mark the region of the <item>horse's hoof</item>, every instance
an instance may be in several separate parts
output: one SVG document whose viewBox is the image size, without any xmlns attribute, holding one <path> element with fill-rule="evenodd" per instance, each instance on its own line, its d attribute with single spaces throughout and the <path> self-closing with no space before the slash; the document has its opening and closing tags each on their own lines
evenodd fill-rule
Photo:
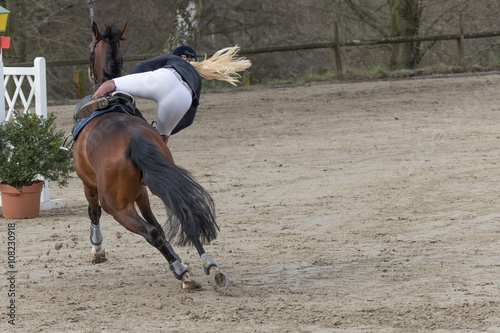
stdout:
<svg viewBox="0 0 500 333">
<path fill-rule="evenodd" d="M 202 286 L 198 283 L 195 281 L 190 279 L 189 275 L 186 271 L 185 275 L 184 273 L 181 280 L 182 284 L 182 287 L 185 292 L 189 292 L 193 290 L 200 289 L 202 289 Z"/>
<path fill-rule="evenodd" d="M 103 263 L 107 261 L 105 250 L 102 246 L 94 246 L 92 247 L 91 258 L 91 262 L 92 264 L 96 264 Z"/>
<path fill-rule="evenodd" d="M 201 285 L 195 281 L 189 281 L 185 282 L 182 282 L 182 287 L 185 292 L 191 292 L 192 290 L 201 289 L 202 289 Z"/>
<path fill-rule="evenodd" d="M 214 288 L 217 292 L 222 292 L 228 289 L 229 285 L 229 279 L 226 273 L 220 270 L 216 267 L 211 267 L 210 272 L 210 277 L 212 284 Z"/>
</svg>

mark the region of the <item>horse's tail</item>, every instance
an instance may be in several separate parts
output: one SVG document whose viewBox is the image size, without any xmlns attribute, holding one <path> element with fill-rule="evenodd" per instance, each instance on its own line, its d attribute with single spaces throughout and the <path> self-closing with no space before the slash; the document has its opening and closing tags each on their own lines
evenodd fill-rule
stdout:
<svg viewBox="0 0 500 333">
<path fill-rule="evenodd" d="M 169 213 L 167 237 L 171 240 L 177 237 L 177 244 L 184 245 L 200 240 L 203 244 L 216 239 L 218 227 L 215 218 L 215 212 L 213 200 L 209 194 L 186 170 L 175 165 L 168 160 L 152 142 L 141 135 L 133 134 L 124 155 L 138 166 L 141 171 L 145 183 L 153 193 L 159 197 L 166 206 Z"/>
</svg>

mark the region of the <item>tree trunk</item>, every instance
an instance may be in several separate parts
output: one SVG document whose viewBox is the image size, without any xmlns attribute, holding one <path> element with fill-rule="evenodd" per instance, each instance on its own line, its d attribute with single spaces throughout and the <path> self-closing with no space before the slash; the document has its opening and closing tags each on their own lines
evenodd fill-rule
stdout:
<svg viewBox="0 0 500 333">
<path fill-rule="evenodd" d="M 177 47 L 181 45 L 188 45 L 195 49 L 197 45 L 199 22 L 200 22 L 202 11 L 202 4 L 203 0 L 178 0 L 177 5 L 175 22 L 171 33 L 162 51 L 164 53 L 170 53 Z"/>
<path fill-rule="evenodd" d="M 420 0 L 388 0 L 391 17 L 392 33 L 393 37 L 410 36 L 417 36 L 419 33 L 419 28 L 421 12 Z M 418 57 L 418 45 L 414 42 L 403 43 L 393 44 L 391 59 L 389 64 L 391 69 L 399 69 L 403 68 L 407 69 L 411 69 L 415 67 Z"/>
</svg>

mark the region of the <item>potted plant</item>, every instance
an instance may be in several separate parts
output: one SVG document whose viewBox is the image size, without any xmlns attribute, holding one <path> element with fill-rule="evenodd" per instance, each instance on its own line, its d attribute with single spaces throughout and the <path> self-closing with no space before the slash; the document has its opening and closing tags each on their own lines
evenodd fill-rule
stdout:
<svg viewBox="0 0 500 333">
<path fill-rule="evenodd" d="M 70 174 L 74 169 L 70 154 L 59 149 L 65 133 L 56 131 L 55 124 L 56 115 L 50 114 L 47 118 L 28 112 L 24 113 L 14 112 L 13 121 L 6 121 L 0 124 L 0 188 L 2 203 L 2 212 L 5 218 L 30 218 L 39 216 L 40 202 L 40 195 L 43 184 L 39 177 L 58 182 L 62 187 L 66 185 Z M 23 196 L 32 201 L 23 203 Z M 28 207 L 28 212 L 24 213 L 20 211 Z M 16 206 L 18 201 L 21 201 L 20 207 Z"/>
</svg>

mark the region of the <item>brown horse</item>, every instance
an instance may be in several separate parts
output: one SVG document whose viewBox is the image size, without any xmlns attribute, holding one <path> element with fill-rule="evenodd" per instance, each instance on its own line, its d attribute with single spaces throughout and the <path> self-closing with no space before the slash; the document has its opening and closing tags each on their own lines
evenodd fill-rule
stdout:
<svg viewBox="0 0 500 333">
<path fill-rule="evenodd" d="M 183 290 L 187 291 L 201 287 L 189 277 L 188 269 L 174 251 L 168 240 L 176 239 L 180 245 L 193 245 L 198 251 L 206 274 L 210 275 L 215 288 L 219 291 L 225 290 L 228 285 L 227 275 L 218 269 L 215 263 L 203 248 L 202 244 L 216 239 L 218 227 L 215 220 L 214 207 L 212 199 L 205 189 L 194 180 L 187 171 L 174 165 L 169 159 L 169 151 L 158 132 L 142 118 L 119 112 L 109 112 L 93 118 L 81 131 L 74 143 L 74 162 L 77 174 L 83 182 L 85 194 L 89 204 L 88 211 L 91 222 L 91 232 L 90 239 L 93 246 L 93 262 L 98 263 L 106 260 L 99 224 L 101 208 L 127 229 L 144 237 L 147 242 L 159 250 L 167 260 L 176 278 L 182 281 Z M 106 27 L 106 31 L 102 34 L 94 22 L 92 29 L 95 40 L 91 43 L 90 70 L 91 75 L 97 85 L 108 79 L 119 76 L 121 71 L 120 41 L 123 37 L 125 25 L 119 28 L 115 26 Z M 151 210 L 146 186 L 163 201 L 169 214 L 167 236 Z M 139 208 L 142 218 L 136 210 L 135 204 Z"/>
</svg>

